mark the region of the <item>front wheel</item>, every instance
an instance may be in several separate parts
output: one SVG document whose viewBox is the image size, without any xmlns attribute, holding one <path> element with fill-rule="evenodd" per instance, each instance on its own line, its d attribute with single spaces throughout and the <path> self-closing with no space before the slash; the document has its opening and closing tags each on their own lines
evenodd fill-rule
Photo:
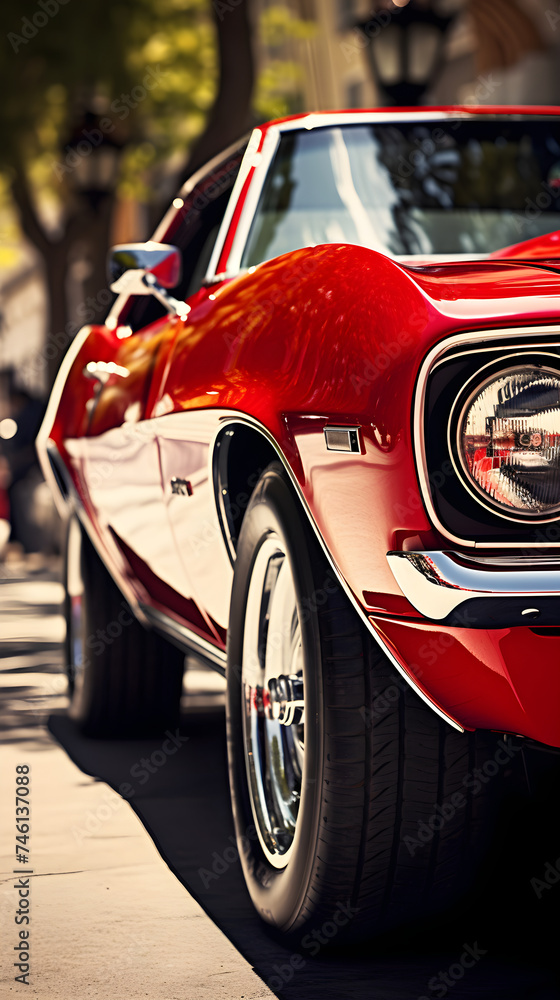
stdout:
<svg viewBox="0 0 560 1000">
<path fill-rule="evenodd" d="M 498 750 L 498 736 L 483 733 L 459 734 L 439 719 L 400 678 L 358 618 L 324 558 L 282 468 L 276 462 L 265 471 L 254 492 L 240 534 L 234 578 L 228 644 L 228 682 L 227 705 L 229 770 L 236 834 L 246 882 L 256 909 L 264 919 L 285 932 L 304 932 L 320 926 L 333 928 L 338 941 L 382 932 L 424 914 L 436 912 L 451 903 L 467 883 L 488 825 L 496 784 L 468 795 L 468 774 Z"/>
</svg>

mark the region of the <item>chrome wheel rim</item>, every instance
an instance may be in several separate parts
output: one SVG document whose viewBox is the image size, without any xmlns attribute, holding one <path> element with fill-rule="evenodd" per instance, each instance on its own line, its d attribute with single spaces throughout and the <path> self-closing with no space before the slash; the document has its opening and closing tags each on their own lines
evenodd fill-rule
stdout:
<svg viewBox="0 0 560 1000">
<path fill-rule="evenodd" d="M 302 637 L 293 575 L 287 551 L 278 536 L 267 536 L 256 555 L 249 587 L 243 639 L 241 686 L 244 746 L 248 785 L 256 831 L 265 856 L 272 866 L 279 869 L 286 867 L 292 854 L 303 788 L 305 715 Z"/>
</svg>

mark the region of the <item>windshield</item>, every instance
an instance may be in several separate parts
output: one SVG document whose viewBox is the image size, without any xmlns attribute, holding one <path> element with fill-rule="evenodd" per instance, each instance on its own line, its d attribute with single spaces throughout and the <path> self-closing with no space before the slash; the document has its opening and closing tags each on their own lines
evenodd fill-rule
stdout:
<svg viewBox="0 0 560 1000">
<path fill-rule="evenodd" d="M 295 249 L 325 243 L 354 243 L 398 256 L 488 254 L 500 248 L 560 229 L 560 121 L 554 117 L 506 118 L 487 117 L 453 121 L 348 125 L 283 132 L 261 195 L 241 263 L 244 268 Z"/>
</svg>

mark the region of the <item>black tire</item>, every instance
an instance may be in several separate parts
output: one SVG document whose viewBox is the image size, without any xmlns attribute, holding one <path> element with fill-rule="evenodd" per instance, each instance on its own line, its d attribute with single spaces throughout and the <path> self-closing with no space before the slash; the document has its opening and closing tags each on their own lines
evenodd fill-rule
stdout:
<svg viewBox="0 0 560 1000">
<path fill-rule="evenodd" d="M 178 725 L 185 654 L 151 630 L 145 629 L 136 619 L 77 519 L 71 518 L 68 527 L 65 561 L 66 668 L 69 682 L 70 704 L 69 713 L 88 737 L 123 738 L 157 736 Z"/>
<path fill-rule="evenodd" d="M 234 578 L 228 645 L 228 747 L 231 793 L 238 845 L 248 891 L 261 917 L 286 933 L 297 931 L 300 944 L 305 932 L 322 925 L 335 944 L 371 936 L 448 907 L 468 884 L 491 821 L 499 778 L 489 780 L 474 791 L 473 769 L 494 758 L 501 745 L 497 733 L 460 733 L 438 718 L 399 675 L 362 623 L 328 566 L 281 466 L 275 462 L 264 472 L 251 499 L 240 534 Z M 295 831 L 290 842 L 273 797 L 265 797 L 270 823 L 259 821 L 259 787 L 277 787 L 274 774 L 269 785 L 254 780 L 256 758 L 269 737 L 257 739 L 252 725 L 266 727 L 272 701 L 253 692 L 251 670 L 243 665 L 246 622 L 249 647 L 254 621 L 268 629 L 263 600 L 258 615 L 251 606 L 265 559 L 276 538 L 289 561 L 295 588 L 303 652 L 303 678 L 305 709 L 303 775 Z M 259 664 L 266 662 L 263 633 L 259 638 Z M 271 620 L 274 610 L 272 589 L 265 594 Z M 280 774 L 288 775 L 290 754 L 286 755 Z M 251 733 L 249 764 L 244 740 Z M 288 864 L 279 868 L 289 842 Z M 268 780 L 265 763 L 259 774 Z M 294 800 L 294 788 L 285 789 Z"/>
</svg>

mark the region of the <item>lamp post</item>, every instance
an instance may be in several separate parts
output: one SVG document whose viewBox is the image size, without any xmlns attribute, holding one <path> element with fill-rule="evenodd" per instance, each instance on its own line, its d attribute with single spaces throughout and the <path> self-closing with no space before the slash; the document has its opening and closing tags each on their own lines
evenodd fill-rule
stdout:
<svg viewBox="0 0 560 1000">
<path fill-rule="evenodd" d="M 51 282 L 51 286 L 63 300 L 59 308 L 72 318 L 77 316 L 75 325 L 78 329 L 86 315 L 89 321 L 100 322 L 112 297 L 106 288 L 106 253 L 110 243 L 121 156 L 124 143 L 111 117 L 86 110 L 76 122 L 69 140 L 64 149 L 63 171 L 66 184 L 71 195 L 67 207 L 65 239 L 58 247 L 59 280 Z M 71 280 L 67 281 L 67 271 Z"/>
<path fill-rule="evenodd" d="M 372 76 L 386 106 L 414 106 L 419 104 L 423 95 L 435 81 L 444 63 L 443 50 L 445 35 L 455 15 L 441 12 L 438 6 L 430 4 L 423 0 L 386 0 L 376 18 L 369 22 L 360 21 L 356 26 L 369 41 L 364 47 Z M 370 29 L 375 22 L 375 30 Z"/>
<path fill-rule="evenodd" d="M 65 149 L 64 165 L 69 184 L 75 194 L 83 198 L 95 213 L 104 198 L 114 194 L 118 176 L 122 144 L 111 134 L 115 126 L 109 118 L 103 118 L 91 111 L 86 111 L 81 121 L 77 124 Z"/>
</svg>

